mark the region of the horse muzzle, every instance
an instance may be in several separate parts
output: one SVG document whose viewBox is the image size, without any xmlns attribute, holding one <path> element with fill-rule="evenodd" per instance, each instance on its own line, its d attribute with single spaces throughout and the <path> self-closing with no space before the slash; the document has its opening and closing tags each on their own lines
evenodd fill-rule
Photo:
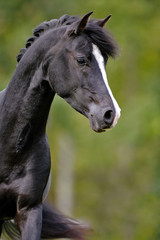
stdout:
<svg viewBox="0 0 160 240">
<path fill-rule="evenodd" d="M 117 124 L 118 120 L 120 117 L 120 109 L 119 112 L 116 112 L 110 108 L 108 108 L 103 111 L 99 112 L 94 111 L 90 111 L 90 113 L 88 115 L 88 120 L 89 118 L 91 128 L 96 132 L 103 132 L 109 129 L 111 129 Z"/>
</svg>

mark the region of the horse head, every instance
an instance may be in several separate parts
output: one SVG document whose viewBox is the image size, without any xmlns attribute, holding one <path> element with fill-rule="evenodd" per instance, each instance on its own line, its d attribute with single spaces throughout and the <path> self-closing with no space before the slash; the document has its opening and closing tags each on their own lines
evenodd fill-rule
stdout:
<svg viewBox="0 0 160 240">
<path fill-rule="evenodd" d="M 120 109 L 114 97 L 108 84 L 105 68 L 109 56 L 114 56 L 116 48 L 110 36 L 103 29 L 104 24 L 109 20 L 110 16 L 101 21 L 88 20 L 92 12 L 83 17 L 82 19 L 78 20 L 67 27 L 64 34 L 55 45 L 51 48 L 46 57 L 45 65 L 47 61 L 47 74 L 49 83 L 54 92 L 67 101 L 73 108 L 87 117 L 93 130 L 100 133 L 106 129 L 109 129 L 115 126 L 120 116 Z"/>
</svg>

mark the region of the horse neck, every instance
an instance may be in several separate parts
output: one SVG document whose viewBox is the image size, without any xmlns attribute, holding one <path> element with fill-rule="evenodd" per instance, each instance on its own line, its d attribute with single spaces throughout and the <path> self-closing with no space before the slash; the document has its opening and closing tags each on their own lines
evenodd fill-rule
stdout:
<svg viewBox="0 0 160 240">
<path fill-rule="evenodd" d="M 38 134 L 45 133 L 45 129 L 48 116 L 51 104 L 54 97 L 54 93 L 50 87 L 48 81 L 44 80 L 43 76 L 42 65 L 43 56 L 44 56 L 48 49 L 43 48 L 39 53 L 37 52 L 36 54 L 28 51 L 24 56 L 19 63 L 7 88 L 5 95 L 3 99 L 3 105 L 0 111 L 0 130 L 6 135 L 12 134 L 16 140 L 18 135 L 28 126 L 32 131 L 34 136 Z"/>
</svg>

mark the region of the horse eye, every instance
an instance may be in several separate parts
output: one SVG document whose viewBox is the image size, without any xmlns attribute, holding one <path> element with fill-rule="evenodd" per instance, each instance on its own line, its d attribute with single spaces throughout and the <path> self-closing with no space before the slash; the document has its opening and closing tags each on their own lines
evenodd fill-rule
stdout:
<svg viewBox="0 0 160 240">
<path fill-rule="evenodd" d="M 77 61 L 79 65 L 86 65 L 87 63 L 86 59 L 81 57 L 82 58 L 77 58 Z"/>
</svg>

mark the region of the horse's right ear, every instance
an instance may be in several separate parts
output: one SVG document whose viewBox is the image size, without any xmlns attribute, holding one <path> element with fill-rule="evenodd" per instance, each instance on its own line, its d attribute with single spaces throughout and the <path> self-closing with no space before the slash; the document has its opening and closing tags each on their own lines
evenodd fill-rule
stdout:
<svg viewBox="0 0 160 240">
<path fill-rule="evenodd" d="M 97 24 L 98 25 L 101 27 L 104 27 L 105 25 L 110 19 L 112 15 L 111 14 L 104 19 L 98 21 Z"/>
<path fill-rule="evenodd" d="M 90 12 L 87 14 L 81 19 L 71 25 L 70 26 L 67 32 L 69 36 L 74 35 L 79 35 L 85 28 L 88 22 L 90 16 L 93 12 L 94 11 Z"/>
</svg>

